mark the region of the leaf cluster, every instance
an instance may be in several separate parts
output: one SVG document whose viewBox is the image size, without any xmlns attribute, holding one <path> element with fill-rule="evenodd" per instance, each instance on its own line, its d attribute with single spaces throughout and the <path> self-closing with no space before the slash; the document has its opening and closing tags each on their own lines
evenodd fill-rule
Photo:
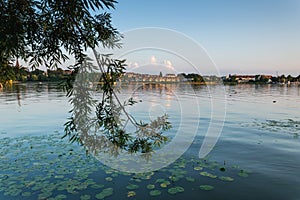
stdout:
<svg viewBox="0 0 300 200">
<path fill-rule="evenodd" d="M 69 55 L 73 55 L 78 63 L 82 63 L 86 56 L 84 52 L 88 47 L 92 48 L 101 44 L 107 47 L 111 47 L 118 46 L 117 42 L 121 37 L 117 30 L 111 25 L 111 17 L 109 13 L 105 12 L 99 14 L 98 10 L 109 9 L 113 9 L 116 2 L 115 0 L 20 0 L 2 0 L 0 3 L 0 68 L 5 67 L 12 59 L 20 58 L 25 61 L 29 61 L 30 67 L 35 68 L 41 66 L 52 67 L 56 67 L 67 59 Z"/>
<path fill-rule="evenodd" d="M 109 58 L 112 55 L 102 55 L 95 53 L 99 68 L 93 66 L 92 62 L 85 62 L 85 65 L 81 67 L 72 90 L 69 94 L 70 102 L 73 106 L 72 115 L 66 125 L 65 136 L 69 136 L 71 142 L 77 141 L 83 145 L 87 151 L 93 153 L 108 152 L 116 156 L 122 151 L 133 153 L 149 153 L 153 152 L 155 147 L 159 147 L 163 143 L 167 142 L 168 138 L 162 133 L 172 127 L 166 114 L 148 123 L 141 121 L 138 122 L 127 110 L 127 106 L 133 106 L 139 102 L 131 98 L 122 103 L 117 94 L 118 90 L 116 84 L 125 72 L 125 60 L 117 60 Z M 97 79 L 97 90 L 101 95 L 99 99 L 94 99 L 92 93 L 93 88 L 91 85 L 95 85 L 95 70 L 99 71 Z M 126 129 L 130 123 L 135 127 L 134 131 Z M 94 112 L 92 109 L 96 104 L 96 109 Z M 89 83 L 94 83 L 90 85 Z"/>
<path fill-rule="evenodd" d="M 112 55 L 99 55 L 94 48 L 101 45 L 108 48 L 119 47 L 119 41 L 122 37 L 117 30 L 111 24 L 111 17 L 109 13 L 105 12 L 99 14 L 98 10 L 114 9 L 115 0 L 1 0 L 0 5 L 0 78 L 4 73 L 4 79 L 8 79 L 13 75 L 10 69 L 11 63 L 14 59 L 21 59 L 29 62 L 31 68 L 42 66 L 49 68 L 56 67 L 67 60 L 69 55 L 73 55 L 76 61 L 75 65 L 70 67 L 72 74 L 62 86 L 66 89 L 69 101 L 73 108 L 70 111 L 70 117 L 65 124 L 65 137 L 68 136 L 70 141 L 80 143 L 90 152 L 96 153 L 104 151 L 117 155 L 120 151 L 148 153 L 152 152 L 155 146 L 159 146 L 167 141 L 167 137 L 163 136 L 162 132 L 171 128 L 166 115 L 148 123 L 138 122 L 127 112 L 126 108 L 138 102 L 132 99 L 121 103 L 114 84 L 125 74 L 125 60 L 116 60 L 109 57 Z M 96 67 L 92 60 L 88 58 L 85 52 L 88 48 L 92 49 L 96 58 L 97 64 Z M 100 99 L 93 97 L 95 78 L 98 91 L 101 95 Z M 132 132 L 127 131 L 128 124 L 132 124 L 136 129 Z"/>
</svg>

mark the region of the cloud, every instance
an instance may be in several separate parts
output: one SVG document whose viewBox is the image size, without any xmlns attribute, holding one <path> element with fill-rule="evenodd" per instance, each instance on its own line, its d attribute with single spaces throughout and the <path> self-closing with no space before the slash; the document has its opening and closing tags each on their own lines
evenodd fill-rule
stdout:
<svg viewBox="0 0 300 200">
<path fill-rule="evenodd" d="M 157 60 L 155 56 L 151 56 L 151 63 L 153 64 L 157 64 Z"/>
<path fill-rule="evenodd" d="M 133 63 L 134 68 L 138 68 L 139 66 L 140 65 L 136 62 Z"/>
<path fill-rule="evenodd" d="M 127 68 L 130 69 L 140 68 L 139 67 L 139 63 L 137 62 L 128 62 L 127 64 Z"/>
<path fill-rule="evenodd" d="M 175 71 L 175 67 L 174 69 L 172 62 L 168 60 L 164 60 L 164 64 L 167 68 L 172 70 Z"/>
</svg>

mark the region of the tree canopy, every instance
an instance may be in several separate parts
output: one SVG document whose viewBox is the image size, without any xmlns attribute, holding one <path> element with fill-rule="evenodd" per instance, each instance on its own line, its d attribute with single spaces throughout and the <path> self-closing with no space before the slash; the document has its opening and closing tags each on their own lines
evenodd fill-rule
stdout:
<svg viewBox="0 0 300 200">
<path fill-rule="evenodd" d="M 8 66 L 14 59 L 22 59 L 28 61 L 31 67 L 37 67 L 43 65 L 47 67 L 54 67 L 67 59 L 67 54 L 73 55 L 79 64 L 84 60 L 84 51 L 89 47 L 94 47 L 100 44 L 109 47 L 114 47 L 116 41 L 121 38 L 117 30 L 111 24 L 111 17 L 109 13 L 103 12 L 99 14 L 91 14 L 98 13 L 102 9 L 113 9 L 116 2 L 115 0 L 43 0 L 39 1 L 33 0 L 2 0 L 0 3 L 0 36 L 0 68 Z"/>
<path fill-rule="evenodd" d="M 131 98 L 123 103 L 119 99 L 116 92 L 114 83 L 125 73 L 125 60 L 116 60 L 107 55 L 98 54 L 94 48 L 100 45 L 110 48 L 119 47 L 118 41 L 123 37 L 111 23 L 111 15 L 104 10 L 114 9 L 117 2 L 113 0 L 2 0 L 0 4 L 0 83 L 10 79 L 13 71 L 11 65 L 16 60 L 21 59 L 29 62 L 30 67 L 35 68 L 42 66 L 49 68 L 58 66 L 68 59 L 68 55 L 75 56 L 76 64 L 70 68 L 73 73 L 64 85 L 72 107 L 69 120 L 65 123 L 65 134 L 71 142 L 77 142 L 83 145 L 89 151 L 96 153 L 102 150 L 118 154 L 119 150 L 124 150 L 131 153 L 139 152 L 146 153 L 151 153 L 154 146 L 159 146 L 168 139 L 162 135 L 163 130 L 168 130 L 171 126 L 165 115 L 147 123 L 141 121 L 137 121 L 126 111 L 125 107 L 135 105 L 136 101 Z M 85 75 L 94 71 L 95 67 L 100 72 L 97 80 L 104 83 L 98 88 L 102 93 L 102 99 L 98 100 L 93 99 L 88 86 L 90 77 Z M 92 49 L 99 65 L 94 67 L 85 53 L 88 48 Z M 132 133 L 126 132 L 126 127 L 129 122 L 137 129 Z M 97 111 L 91 116 L 93 108 Z M 75 75 L 77 80 L 84 80 L 75 82 Z"/>
</svg>

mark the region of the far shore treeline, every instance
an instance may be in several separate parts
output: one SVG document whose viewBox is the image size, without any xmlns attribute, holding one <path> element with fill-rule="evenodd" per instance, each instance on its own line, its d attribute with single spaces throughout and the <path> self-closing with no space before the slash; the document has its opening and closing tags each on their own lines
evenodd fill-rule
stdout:
<svg viewBox="0 0 300 200">
<path fill-rule="evenodd" d="M 296 77 L 289 75 L 272 76 L 270 75 L 230 75 L 220 77 L 214 75 L 206 76 L 202 76 L 198 74 L 194 73 L 167 74 L 163 75 L 161 71 L 156 75 L 134 73 L 132 72 L 126 72 L 122 79 L 123 82 L 133 82 L 166 83 L 176 83 L 180 82 L 197 83 L 220 83 L 221 81 L 226 84 L 239 84 L 246 83 L 269 84 L 276 83 L 283 84 L 300 83 L 300 74 Z M 17 65 L 6 72 L 5 76 L 12 82 L 24 82 L 31 81 L 46 82 L 61 81 L 67 79 L 73 73 L 72 70 L 59 68 L 52 70 L 49 69 L 45 71 L 39 69 L 35 69 L 30 71 L 27 68 Z"/>
</svg>

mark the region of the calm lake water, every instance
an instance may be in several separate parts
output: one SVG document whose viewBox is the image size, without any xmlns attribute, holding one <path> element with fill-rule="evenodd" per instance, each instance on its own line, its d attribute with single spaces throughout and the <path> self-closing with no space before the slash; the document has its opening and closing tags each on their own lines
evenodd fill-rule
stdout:
<svg viewBox="0 0 300 200">
<path fill-rule="evenodd" d="M 15 85 L 0 92 L 0 159 L 0 199 L 142 199 L 262 199 L 295 200 L 300 199 L 300 138 L 300 86 L 260 85 L 214 86 L 192 85 L 137 85 L 123 87 L 121 97 L 132 96 L 143 101 L 129 111 L 139 119 L 149 120 L 158 115 L 165 113 L 169 114 L 173 128 L 165 134 L 173 138 L 181 130 L 188 132 L 195 132 L 196 136 L 188 150 L 175 162 L 168 166 L 157 171 L 141 174 L 131 174 L 111 169 L 92 157 L 86 157 L 83 149 L 75 144 L 69 144 L 66 139 L 59 139 L 63 134 L 63 124 L 67 121 L 68 113 L 70 106 L 64 92 L 53 83 L 49 84 L 28 83 Z M 212 97 L 221 102 L 226 101 L 225 117 L 224 124 L 221 120 L 224 113 L 222 109 L 216 114 L 219 125 L 223 128 L 220 136 L 215 146 L 205 159 L 199 159 L 198 154 L 212 119 L 212 110 L 215 105 Z"/>
</svg>

